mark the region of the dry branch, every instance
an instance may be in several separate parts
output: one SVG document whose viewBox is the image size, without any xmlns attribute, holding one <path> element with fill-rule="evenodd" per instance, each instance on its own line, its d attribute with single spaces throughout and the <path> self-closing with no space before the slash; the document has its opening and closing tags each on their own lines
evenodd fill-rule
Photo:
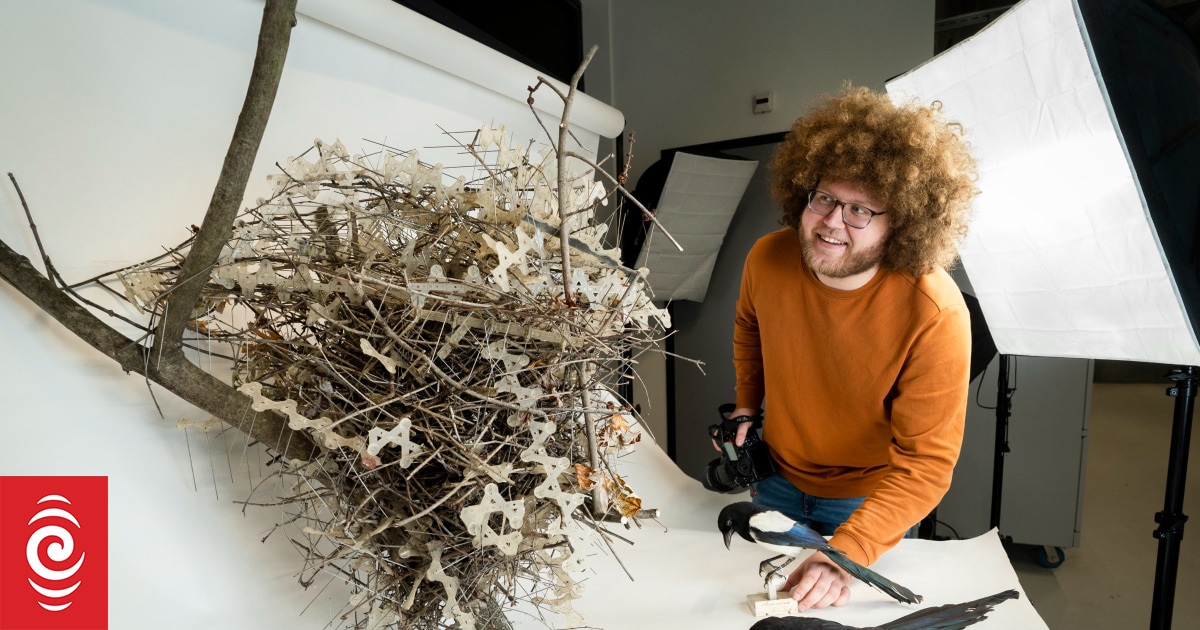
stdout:
<svg viewBox="0 0 1200 630">
<path fill-rule="evenodd" d="M 246 187 L 276 96 L 290 41 L 291 30 L 296 24 L 295 9 L 298 0 L 267 0 L 260 29 L 256 54 L 245 99 L 209 206 L 181 272 L 181 280 L 169 299 L 166 315 L 160 324 L 154 343 L 156 356 L 171 357 L 182 354 L 183 335 L 206 278 L 228 237 L 228 231 L 240 207 Z"/>
</svg>

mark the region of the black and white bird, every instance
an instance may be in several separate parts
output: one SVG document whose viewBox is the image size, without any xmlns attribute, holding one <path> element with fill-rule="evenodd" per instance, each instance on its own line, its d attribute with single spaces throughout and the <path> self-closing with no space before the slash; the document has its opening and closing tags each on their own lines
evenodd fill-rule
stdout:
<svg viewBox="0 0 1200 630">
<path fill-rule="evenodd" d="M 1010 590 L 966 603 L 925 608 L 878 626 L 860 628 L 844 625 L 833 621 L 809 617 L 773 617 L 764 619 L 751 626 L 749 630 L 960 630 L 985 619 L 997 604 L 1010 599 L 1015 599 L 1020 596 L 1016 590 Z"/>
<path fill-rule="evenodd" d="M 774 575 L 790 562 L 804 549 L 821 551 L 834 563 L 853 576 L 901 602 L 918 603 L 922 601 L 921 596 L 848 558 L 844 552 L 832 546 L 817 532 L 777 511 L 749 502 L 737 502 L 727 506 L 720 511 L 718 526 L 724 537 L 725 546 L 729 548 L 733 534 L 737 533 L 747 540 L 761 545 L 781 555 L 764 562 L 759 568 L 771 567 Z M 772 560 L 788 555 L 788 560 L 779 566 L 771 565 Z"/>
</svg>

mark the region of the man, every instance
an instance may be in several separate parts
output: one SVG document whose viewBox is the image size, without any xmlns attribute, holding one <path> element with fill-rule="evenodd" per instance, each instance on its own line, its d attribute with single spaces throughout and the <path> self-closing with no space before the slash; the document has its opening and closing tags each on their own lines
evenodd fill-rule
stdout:
<svg viewBox="0 0 1200 630">
<path fill-rule="evenodd" d="M 860 564 L 871 565 L 936 506 L 948 488 L 961 445 L 967 398 L 970 345 L 969 316 L 961 294 L 945 269 L 955 261 L 957 244 L 966 233 L 970 203 L 975 193 L 975 166 L 958 126 L 941 120 L 937 106 L 894 105 L 887 96 L 849 87 L 840 96 L 828 98 L 794 124 L 773 162 L 773 193 L 782 207 L 784 228 L 760 238 L 747 256 L 736 310 L 734 340 L 737 407 L 730 417 L 752 416 L 765 407 L 764 438 L 781 473 L 756 484 L 754 500 L 832 537 L 829 543 Z M 802 610 L 848 602 L 850 577 L 817 552 L 793 571 L 786 583 Z M 738 444 L 751 425 L 740 425 Z"/>
</svg>

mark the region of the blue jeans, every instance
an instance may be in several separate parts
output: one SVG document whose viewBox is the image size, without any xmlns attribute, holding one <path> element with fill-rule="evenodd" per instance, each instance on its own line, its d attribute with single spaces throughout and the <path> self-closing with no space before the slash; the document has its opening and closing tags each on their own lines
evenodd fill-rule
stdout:
<svg viewBox="0 0 1200 630">
<path fill-rule="evenodd" d="M 866 497 L 838 498 L 823 498 L 807 494 L 797 488 L 781 475 L 777 474 L 756 483 L 753 493 L 753 503 L 776 510 L 826 536 L 832 535 L 838 526 L 842 524 L 864 501 Z"/>
<path fill-rule="evenodd" d="M 811 528 L 823 536 L 831 536 L 834 532 L 865 500 L 865 496 L 846 498 L 823 498 L 807 494 L 797 488 L 780 474 L 776 474 L 757 483 L 753 489 L 753 502 L 780 512 L 797 521 Z M 913 525 L 906 533 L 905 538 L 917 538 L 918 525 Z"/>
</svg>

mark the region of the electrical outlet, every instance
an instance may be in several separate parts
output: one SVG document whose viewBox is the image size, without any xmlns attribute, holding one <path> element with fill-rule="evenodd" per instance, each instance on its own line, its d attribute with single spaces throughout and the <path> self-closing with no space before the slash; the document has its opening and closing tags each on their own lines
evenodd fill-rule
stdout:
<svg viewBox="0 0 1200 630">
<path fill-rule="evenodd" d="M 753 95 L 753 114 L 761 114 L 771 112 L 773 109 L 774 101 L 772 92 L 761 92 Z"/>
</svg>

